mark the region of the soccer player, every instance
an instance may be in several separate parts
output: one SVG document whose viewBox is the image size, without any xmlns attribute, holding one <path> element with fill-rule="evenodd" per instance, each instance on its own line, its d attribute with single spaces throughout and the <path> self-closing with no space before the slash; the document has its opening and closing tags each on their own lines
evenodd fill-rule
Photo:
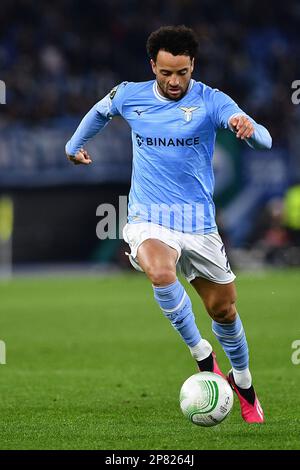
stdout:
<svg viewBox="0 0 300 470">
<path fill-rule="evenodd" d="M 264 415 L 252 383 L 247 342 L 242 322 L 236 308 L 235 276 L 231 269 L 216 225 L 213 199 L 214 179 L 212 163 L 216 133 L 219 128 L 227 128 L 253 149 L 271 149 L 272 141 L 269 132 L 250 117 L 227 95 L 191 78 L 198 45 L 194 32 L 185 26 L 167 26 L 152 32 L 147 41 L 147 49 L 155 80 L 137 83 L 124 82 L 115 88 L 89 111 L 66 146 L 67 157 L 75 164 L 89 164 L 93 161 L 83 146 L 115 116 L 120 114 L 129 124 L 132 131 L 133 157 L 132 183 L 129 196 L 128 221 L 123 232 L 124 238 L 131 248 L 130 259 L 135 268 L 144 271 L 152 284 L 155 298 L 163 313 L 182 337 L 198 365 L 199 371 L 212 371 L 223 376 L 219 368 L 211 344 L 202 337 L 196 324 L 190 299 L 177 276 L 177 267 L 199 294 L 212 320 L 212 330 L 228 357 L 232 367 L 227 378 L 239 398 L 243 420 L 249 423 L 263 423 Z"/>
</svg>

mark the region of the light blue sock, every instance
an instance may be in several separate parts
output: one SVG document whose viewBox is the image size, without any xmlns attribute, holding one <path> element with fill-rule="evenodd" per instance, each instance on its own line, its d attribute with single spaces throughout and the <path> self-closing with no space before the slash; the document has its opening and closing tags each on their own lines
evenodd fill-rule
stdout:
<svg viewBox="0 0 300 470">
<path fill-rule="evenodd" d="M 248 347 L 245 334 L 242 323 L 240 319 L 239 315 L 237 315 L 235 321 L 232 323 L 221 324 L 214 321 L 212 323 L 212 328 L 213 332 L 222 346 L 226 354 L 229 359 L 232 366 L 236 371 L 247 369 L 249 366 L 249 358 Z"/>
<path fill-rule="evenodd" d="M 201 340 L 201 336 L 195 322 L 195 318 L 192 309 L 191 301 L 180 282 L 176 279 L 174 283 L 164 287 L 157 287 L 153 286 L 154 292 L 154 296 L 158 303 L 164 314 L 170 321 L 173 326 L 179 333 L 188 346 L 195 346 Z"/>
</svg>

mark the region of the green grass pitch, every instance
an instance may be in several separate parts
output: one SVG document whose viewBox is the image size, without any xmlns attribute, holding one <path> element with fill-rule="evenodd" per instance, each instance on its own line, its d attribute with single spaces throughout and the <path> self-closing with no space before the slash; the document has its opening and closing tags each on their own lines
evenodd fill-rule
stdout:
<svg viewBox="0 0 300 470">
<path fill-rule="evenodd" d="M 180 411 L 178 398 L 180 387 L 186 378 L 196 372 L 195 365 L 186 347 L 160 311 L 153 298 L 151 285 L 143 274 L 126 274 L 108 278 L 93 277 L 18 279 L 8 283 L 0 283 L 0 339 L 6 343 L 7 364 L 0 366 L 0 449 L 112 449 L 147 450 L 164 449 L 174 450 L 207 449 L 300 449 L 300 366 L 292 363 L 292 342 L 300 337 L 299 307 L 300 303 L 300 271 L 278 271 L 258 275 L 242 274 L 237 278 L 238 296 L 238 308 L 246 330 L 250 349 L 251 368 L 256 388 L 265 411 L 266 421 L 265 425 L 248 425 L 241 420 L 237 398 L 232 412 L 224 422 L 213 428 L 202 428 L 189 423 Z M 229 369 L 229 363 L 211 332 L 210 320 L 192 287 L 184 283 L 192 299 L 197 320 L 203 336 L 213 343 L 220 365 L 225 372 Z"/>
</svg>

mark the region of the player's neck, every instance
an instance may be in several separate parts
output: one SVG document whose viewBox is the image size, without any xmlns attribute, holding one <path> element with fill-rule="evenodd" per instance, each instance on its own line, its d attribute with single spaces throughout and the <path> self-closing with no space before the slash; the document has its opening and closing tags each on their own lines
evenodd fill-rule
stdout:
<svg viewBox="0 0 300 470">
<path fill-rule="evenodd" d="M 185 97 L 189 92 L 191 89 L 195 80 L 191 79 L 185 92 L 179 99 L 180 100 L 173 100 L 171 99 L 166 95 L 164 93 L 161 89 L 156 79 L 155 83 L 155 90 L 158 95 L 163 99 L 167 101 L 179 101 Z"/>
</svg>

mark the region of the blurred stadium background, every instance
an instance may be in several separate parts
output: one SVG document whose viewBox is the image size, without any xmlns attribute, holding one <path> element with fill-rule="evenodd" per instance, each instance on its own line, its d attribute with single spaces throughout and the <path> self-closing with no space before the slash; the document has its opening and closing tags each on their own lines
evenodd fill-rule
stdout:
<svg viewBox="0 0 300 470">
<path fill-rule="evenodd" d="M 291 362 L 291 343 L 299 337 L 299 326 L 300 206 L 300 106 L 292 103 L 292 83 L 300 78 L 300 3 L 296 0 L 288 0 L 274 4 L 266 0 L 143 0 L 55 0 L 39 2 L 32 0 L 0 0 L 0 80 L 6 84 L 6 104 L 0 104 L 0 278 L 16 278 L 0 284 L 1 339 L 7 344 L 7 365 L 2 368 L 1 399 L 0 448 L 93 448 L 120 449 L 299 448 L 299 419 L 296 414 L 299 386 L 295 364 Z M 93 166 L 74 166 L 65 158 L 64 146 L 89 108 L 122 80 L 139 81 L 153 79 L 145 49 L 146 36 L 154 29 L 167 24 L 184 24 L 194 28 L 201 41 L 194 77 L 231 95 L 245 111 L 268 128 L 273 138 L 273 149 L 267 152 L 257 152 L 238 142 L 230 132 L 219 132 L 214 160 L 216 176 L 215 198 L 219 224 L 232 264 L 236 270 L 252 271 L 238 276 L 239 301 L 252 352 L 255 377 L 269 423 L 261 429 L 243 427 L 236 404 L 233 416 L 224 425 L 199 436 L 199 429 L 190 427 L 179 413 L 177 393 L 182 382 L 195 371 L 184 346 L 163 318 L 154 302 L 150 285 L 142 275 L 133 273 L 124 252 L 127 248 L 121 239 L 98 240 L 96 208 L 103 203 L 112 203 L 118 212 L 119 197 L 128 195 L 131 172 L 131 146 L 128 125 L 117 118 L 88 146 L 93 158 Z M 31 279 L 30 274 L 74 274 L 77 270 L 85 275 L 61 279 Z M 213 342 L 209 319 L 201 310 L 201 330 Z M 191 288 L 187 286 L 199 316 L 199 302 Z M 224 357 L 216 344 L 221 367 L 227 367 Z M 109 273 L 120 273 L 112 279 L 104 276 Z M 277 268 L 264 275 L 261 269 Z"/>
<path fill-rule="evenodd" d="M 268 128 L 273 136 L 272 152 L 254 152 L 228 132 L 220 132 L 215 155 L 216 187 L 215 195 L 219 224 L 231 254 L 232 263 L 238 267 L 255 267 L 267 264 L 294 265 L 300 263 L 298 251 L 300 226 L 300 152 L 299 135 L 300 107 L 292 103 L 292 82 L 300 77 L 299 1 L 280 2 L 274 9 L 267 0 L 253 0 L 221 2 L 215 1 L 172 0 L 161 2 L 154 0 L 137 1 L 105 0 L 98 1 L 56 0 L 37 3 L 32 0 L 2 0 L 0 20 L 0 79 L 6 83 L 6 105 L 0 105 L 0 212 L 3 223 L 9 209 L 14 211 L 14 226 L 12 244 L 12 256 L 15 269 L 51 263 L 59 264 L 86 263 L 127 268 L 122 241 L 98 240 L 96 236 L 96 207 L 103 202 L 114 204 L 118 211 L 118 196 L 128 194 L 131 169 L 130 133 L 125 122 L 116 119 L 88 146 L 94 158 L 93 166 L 86 168 L 71 166 L 64 156 L 64 146 L 84 114 L 115 85 L 124 80 L 133 81 L 152 79 L 145 47 L 146 38 L 151 31 L 163 24 L 187 24 L 195 29 L 200 39 L 199 56 L 194 77 L 231 95 L 243 109 Z"/>
</svg>

